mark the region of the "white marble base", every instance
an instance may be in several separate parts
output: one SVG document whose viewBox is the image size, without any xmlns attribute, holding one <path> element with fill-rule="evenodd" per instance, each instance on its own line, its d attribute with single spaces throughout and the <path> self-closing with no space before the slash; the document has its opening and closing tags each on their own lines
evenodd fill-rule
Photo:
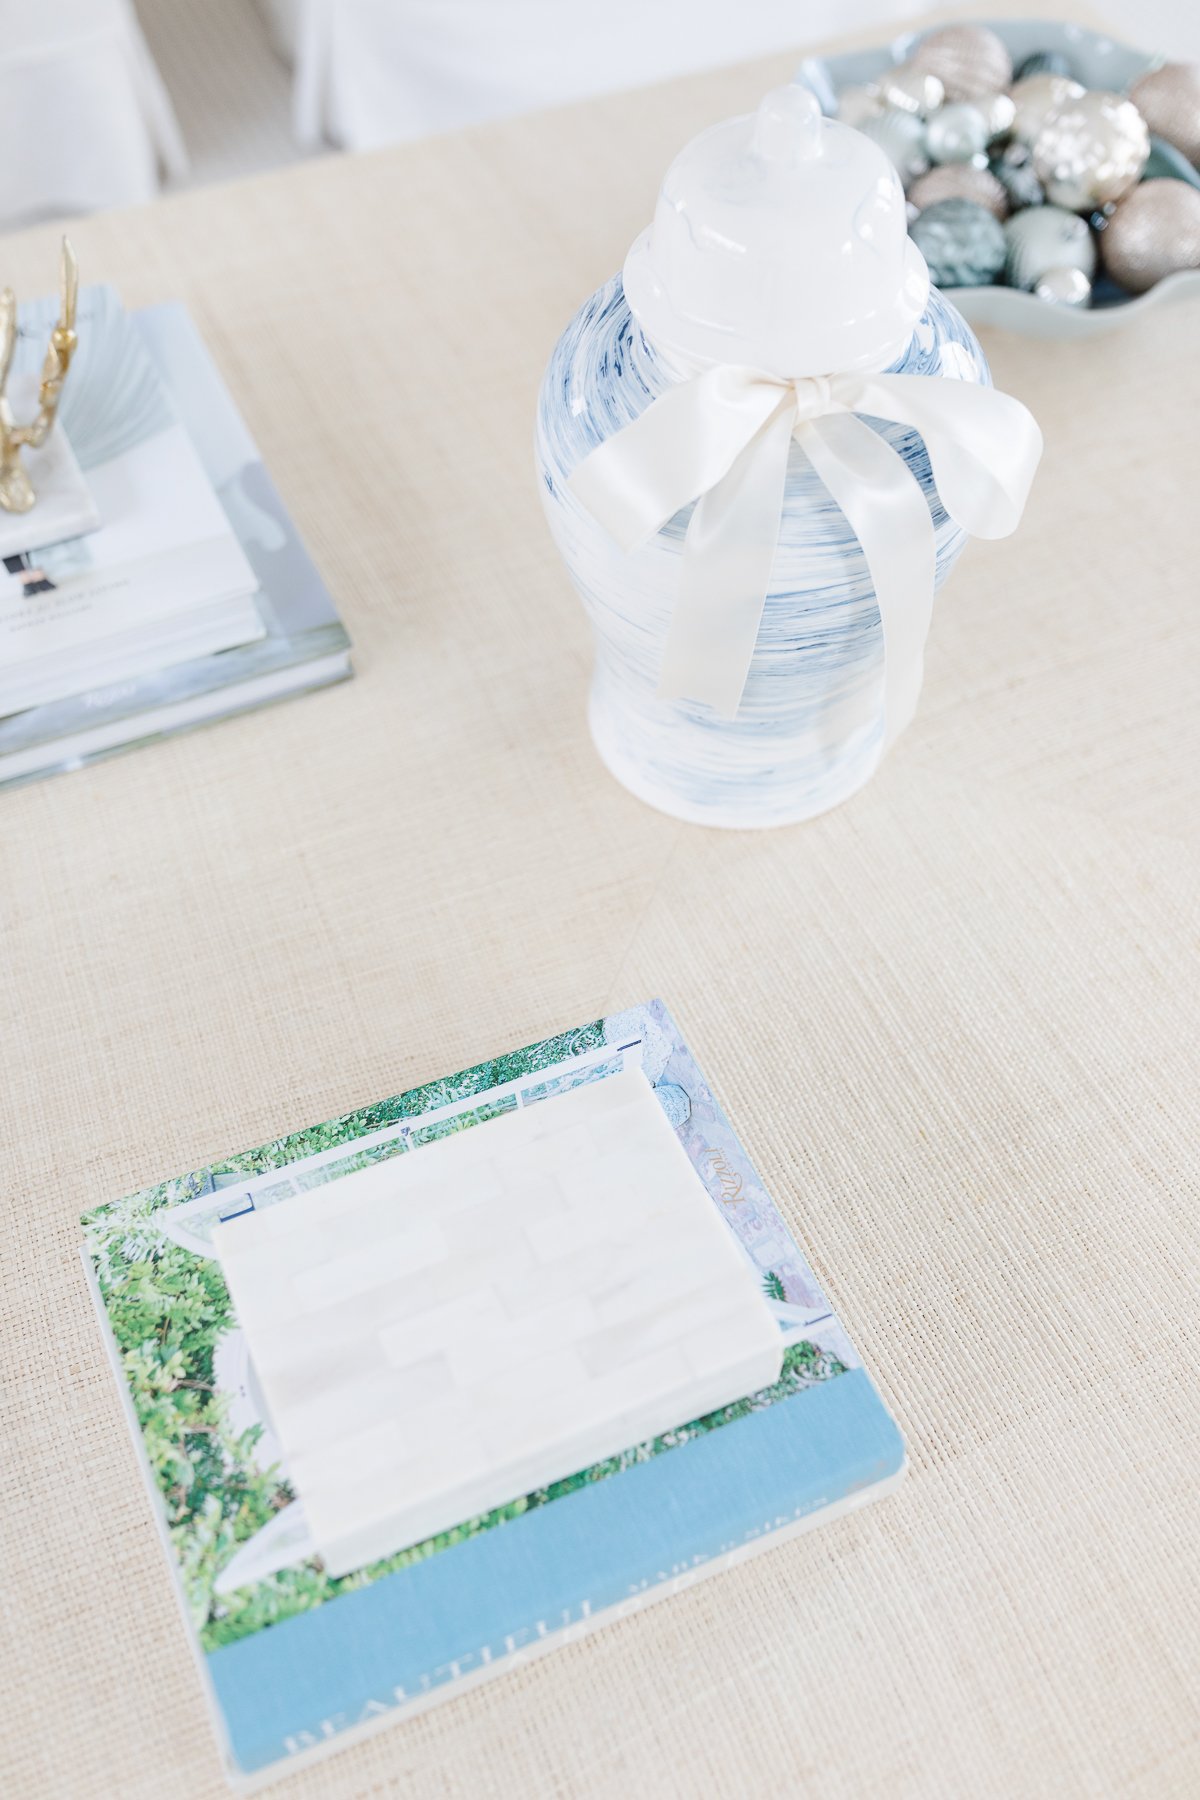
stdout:
<svg viewBox="0 0 1200 1800">
<path fill-rule="evenodd" d="M 41 448 L 28 448 L 22 452 L 22 461 L 37 498 L 29 513 L 12 513 L 0 510 L 0 557 L 32 553 L 36 563 L 36 550 L 95 530 L 101 523 L 99 511 L 62 427 L 56 423 Z M 13 409 L 18 420 L 32 418 L 37 412 L 37 383 L 31 378 L 13 377 Z"/>
<path fill-rule="evenodd" d="M 287 1463 L 328 1570 L 340 1576 L 775 1381 L 783 1358 L 779 1329 L 747 1263 L 640 1070 L 630 1070 L 470 1129 L 217 1228 L 214 1241 Z"/>
</svg>

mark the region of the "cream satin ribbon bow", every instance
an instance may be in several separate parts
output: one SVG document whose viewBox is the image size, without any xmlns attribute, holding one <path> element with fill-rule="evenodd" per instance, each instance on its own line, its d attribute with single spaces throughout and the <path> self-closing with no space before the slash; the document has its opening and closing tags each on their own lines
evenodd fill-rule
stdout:
<svg viewBox="0 0 1200 1800">
<path fill-rule="evenodd" d="M 658 697 L 705 702 L 727 719 L 736 715 L 754 651 L 780 530 L 789 445 L 794 436 L 860 543 L 875 590 L 884 635 L 884 749 L 910 721 L 918 699 L 934 591 L 935 537 L 927 499 L 901 456 L 859 416 L 863 414 L 912 427 L 924 438 L 938 492 L 949 517 L 972 535 L 995 539 L 1016 529 L 1042 448 L 1041 432 L 1023 404 L 993 389 L 937 376 L 850 373 L 785 380 L 743 365 L 718 365 L 674 386 L 580 463 L 566 485 L 627 552 L 648 540 L 686 504 L 697 501 L 686 534 L 680 591 L 666 639 Z"/>
</svg>

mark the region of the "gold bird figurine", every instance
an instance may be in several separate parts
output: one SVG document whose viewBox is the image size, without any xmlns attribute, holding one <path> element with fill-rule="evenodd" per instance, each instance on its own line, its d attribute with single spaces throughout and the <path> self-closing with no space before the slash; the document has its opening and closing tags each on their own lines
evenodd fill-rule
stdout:
<svg viewBox="0 0 1200 1800">
<path fill-rule="evenodd" d="M 49 340 L 41 375 L 38 412 L 30 424 L 16 424 L 6 389 L 17 336 L 17 301 L 11 287 L 0 292 L 0 508 L 13 513 L 25 513 L 35 505 L 36 495 L 19 455 L 24 446 L 38 448 L 44 443 L 54 424 L 63 387 L 78 342 L 75 328 L 78 286 L 78 263 L 68 238 L 62 240 L 60 315 Z"/>
</svg>

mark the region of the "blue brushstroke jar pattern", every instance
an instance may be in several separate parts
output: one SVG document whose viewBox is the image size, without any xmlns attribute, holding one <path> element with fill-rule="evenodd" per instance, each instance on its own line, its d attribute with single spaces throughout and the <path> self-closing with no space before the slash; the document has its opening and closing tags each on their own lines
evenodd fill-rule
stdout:
<svg viewBox="0 0 1200 1800">
<path fill-rule="evenodd" d="M 645 547 L 625 554 L 568 490 L 566 480 L 587 453 L 632 421 L 674 382 L 713 362 L 743 363 L 794 377 L 855 368 L 990 383 L 986 360 L 970 328 L 930 283 L 919 253 L 907 238 L 903 196 L 891 165 L 862 134 L 821 119 L 821 157 L 795 155 L 795 135 L 815 129 L 796 88 L 768 95 L 756 118 L 726 121 L 692 142 L 668 171 L 652 227 L 635 243 L 624 268 L 586 301 L 554 347 L 539 395 L 536 461 L 549 526 L 593 627 L 596 651 L 588 720 L 597 751 L 613 775 L 640 799 L 677 818 L 724 827 L 772 827 L 813 817 L 844 801 L 870 778 L 881 752 L 883 641 L 872 583 L 859 542 L 797 444 L 790 453 L 779 539 L 755 654 L 736 719 L 721 719 L 709 706 L 654 697 L 691 508 L 682 509 Z M 912 429 L 872 419 L 868 421 L 903 458 L 928 500 L 935 533 L 938 586 L 962 549 L 965 536 L 940 506 L 923 441 Z"/>
</svg>

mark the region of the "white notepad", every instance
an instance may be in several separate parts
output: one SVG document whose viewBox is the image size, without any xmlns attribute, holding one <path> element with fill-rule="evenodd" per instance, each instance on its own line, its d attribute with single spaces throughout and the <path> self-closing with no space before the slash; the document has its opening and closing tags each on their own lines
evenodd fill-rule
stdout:
<svg viewBox="0 0 1200 1800">
<path fill-rule="evenodd" d="M 783 1360 L 780 1330 L 747 1263 L 640 1070 L 630 1070 L 462 1132 L 217 1228 L 213 1238 L 273 1423 L 325 1565 L 334 1576 L 351 1571 L 776 1381 Z"/>
</svg>

